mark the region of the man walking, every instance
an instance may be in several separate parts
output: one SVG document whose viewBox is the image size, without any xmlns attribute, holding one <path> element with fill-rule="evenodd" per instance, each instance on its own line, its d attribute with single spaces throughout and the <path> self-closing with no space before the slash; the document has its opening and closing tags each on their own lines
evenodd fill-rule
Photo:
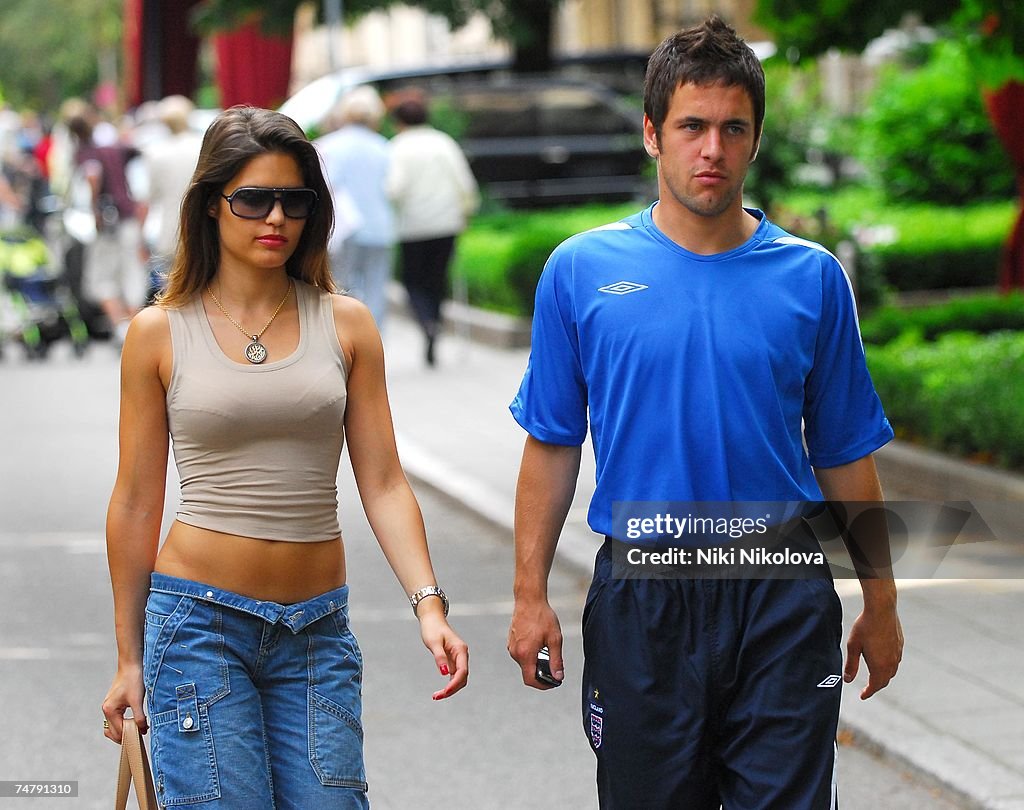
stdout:
<svg viewBox="0 0 1024 810">
<path fill-rule="evenodd" d="M 825 565 L 819 577 L 631 578 L 613 572 L 613 543 L 624 539 L 612 511 L 642 503 L 731 503 L 739 511 L 752 502 L 881 501 L 872 453 L 893 437 L 867 372 L 850 284 L 839 262 L 820 246 L 791 236 L 741 203 L 746 170 L 757 154 L 764 115 L 764 74 L 754 53 L 720 18 L 666 38 L 649 60 L 644 89 L 644 147 L 658 163 L 659 199 L 650 208 L 609 226 L 572 237 L 554 251 L 538 284 L 530 363 L 510 411 L 528 434 L 517 489 L 515 603 L 508 645 L 529 687 L 551 688 L 537 677 L 537 652 L 546 645 L 555 682 L 564 678 L 560 624 L 546 597 L 548 572 L 575 486 L 588 420 L 597 462 L 597 480 L 588 523 L 605 538 L 584 612 L 583 722 L 598 763 L 600 807 L 657 810 L 822 810 L 835 806 L 835 743 L 842 682 L 854 680 L 862 655 L 870 671 L 864 699 L 885 686 L 896 672 L 903 646 L 885 535 L 866 538 L 883 551 L 881 572 L 861 578 L 865 609 L 852 628 L 843 669 L 841 607 Z M 798 540 L 808 541 L 803 523 L 796 521 Z"/>
</svg>

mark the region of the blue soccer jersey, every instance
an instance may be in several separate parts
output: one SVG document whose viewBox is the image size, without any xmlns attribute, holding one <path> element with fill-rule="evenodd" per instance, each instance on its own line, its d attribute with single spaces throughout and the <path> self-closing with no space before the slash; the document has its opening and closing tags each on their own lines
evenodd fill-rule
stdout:
<svg viewBox="0 0 1024 810">
<path fill-rule="evenodd" d="M 867 371 L 851 286 L 838 260 L 819 245 L 791 236 L 752 209 L 760 223 L 749 241 L 725 254 L 701 255 L 685 250 L 665 236 L 652 221 L 653 206 L 627 219 L 569 238 L 553 252 L 538 283 L 530 362 L 510 411 L 521 426 L 539 441 L 574 446 L 584 442 L 589 422 L 596 458 L 596 488 L 589 511 L 589 526 L 600 534 L 612 534 L 612 503 L 619 501 L 802 501 L 822 498 L 811 467 L 834 467 L 857 460 L 888 442 L 893 435 Z"/>
</svg>

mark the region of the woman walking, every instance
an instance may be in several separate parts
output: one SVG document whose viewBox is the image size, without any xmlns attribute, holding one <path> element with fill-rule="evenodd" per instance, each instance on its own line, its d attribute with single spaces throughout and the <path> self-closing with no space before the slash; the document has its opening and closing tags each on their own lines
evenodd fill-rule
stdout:
<svg viewBox="0 0 1024 810">
<path fill-rule="evenodd" d="M 446 699 L 467 684 L 468 648 L 446 622 L 448 601 L 434 579 L 419 507 L 399 464 L 385 386 L 382 342 L 365 305 L 334 292 L 326 250 L 333 214 L 318 155 L 293 120 L 274 112 L 242 107 L 225 110 L 209 128 L 181 213 L 180 240 L 164 294 L 134 319 L 123 348 L 119 468 L 107 516 L 107 544 L 114 599 L 119 668 L 103 705 L 105 735 L 119 743 L 126 708 L 153 734 L 151 748 L 160 804 L 209 808 L 368 808 L 362 751 L 360 651 L 348 625 L 345 553 L 337 516 L 336 475 L 345 439 L 367 519 L 419 620 L 421 636 L 447 683 L 432 697 Z M 181 481 L 181 506 L 162 546 L 159 542 L 169 441 Z"/>
</svg>

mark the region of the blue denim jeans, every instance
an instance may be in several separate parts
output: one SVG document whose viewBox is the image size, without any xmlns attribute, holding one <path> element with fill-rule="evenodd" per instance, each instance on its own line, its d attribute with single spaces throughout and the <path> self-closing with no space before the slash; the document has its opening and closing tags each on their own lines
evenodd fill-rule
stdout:
<svg viewBox="0 0 1024 810">
<path fill-rule="evenodd" d="M 146 611 L 144 678 L 150 715 L 153 770 L 159 802 L 165 807 L 199 807 L 211 810 L 361 810 L 369 807 L 362 750 L 361 703 L 362 658 L 347 619 L 347 585 L 300 603 L 288 605 L 256 600 L 189 580 L 153 573 Z"/>
</svg>

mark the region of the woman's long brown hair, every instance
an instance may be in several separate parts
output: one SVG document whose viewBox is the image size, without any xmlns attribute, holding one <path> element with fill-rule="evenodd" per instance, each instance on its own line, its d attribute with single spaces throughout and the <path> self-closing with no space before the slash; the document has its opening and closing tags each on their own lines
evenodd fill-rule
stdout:
<svg viewBox="0 0 1024 810">
<path fill-rule="evenodd" d="M 225 186 L 253 157 L 268 153 L 283 153 L 293 156 L 301 168 L 305 185 L 317 192 L 318 202 L 314 213 L 307 220 L 298 245 L 286 265 L 288 275 L 329 291 L 335 292 L 327 251 L 327 245 L 334 218 L 332 199 L 317 151 L 294 121 L 283 114 L 255 107 L 237 106 L 226 110 L 217 117 L 206 132 L 195 172 L 181 204 L 178 241 L 165 289 L 157 298 L 158 305 L 174 308 L 182 306 L 206 286 L 219 268 L 220 258 L 218 222 L 210 213 L 212 207 L 218 205 Z"/>
</svg>

